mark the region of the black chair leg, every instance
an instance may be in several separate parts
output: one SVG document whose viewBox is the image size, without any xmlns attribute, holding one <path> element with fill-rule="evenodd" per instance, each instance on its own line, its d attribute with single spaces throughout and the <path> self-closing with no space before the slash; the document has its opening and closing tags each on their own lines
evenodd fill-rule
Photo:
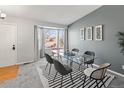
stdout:
<svg viewBox="0 0 124 93">
<path fill-rule="evenodd" d="M 70 67 L 73 67 L 73 61 L 70 62 Z"/>
<path fill-rule="evenodd" d="M 84 66 L 85 68 L 85 64 L 84 62 Z"/>
<path fill-rule="evenodd" d="M 86 79 L 86 75 L 85 74 L 83 84 L 83 89 L 85 84 Z"/>
<path fill-rule="evenodd" d="M 72 78 L 72 74 L 70 72 L 70 76 L 72 83 L 73 85 L 74 83 Z"/>
<path fill-rule="evenodd" d="M 58 73 L 57 71 L 53 80 L 53 83 Z"/>
<path fill-rule="evenodd" d="M 87 63 L 87 67 L 88 69 L 88 65 Z"/>
<path fill-rule="evenodd" d="M 62 60 L 62 56 L 60 56 L 61 61 L 64 62 Z"/>
<path fill-rule="evenodd" d="M 93 67 L 93 65 L 91 64 L 92 69 Z"/>
<path fill-rule="evenodd" d="M 49 74 L 50 75 L 51 68 L 51 64 L 50 63 Z"/>
<path fill-rule="evenodd" d="M 80 63 L 79 66 L 78 70 L 80 70 Z"/>
<path fill-rule="evenodd" d="M 62 74 L 61 81 L 61 86 L 62 88 L 63 76 Z"/>
<path fill-rule="evenodd" d="M 48 65 L 48 62 L 45 68 L 45 71 Z"/>
<path fill-rule="evenodd" d="M 79 69 L 78 67 L 79 71 L 82 67 L 82 64 L 83 63 L 79 64 Z"/>
<path fill-rule="evenodd" d="M 92 79 L 93 78 L 89 78 L 90 82 Z"/>
</svg>

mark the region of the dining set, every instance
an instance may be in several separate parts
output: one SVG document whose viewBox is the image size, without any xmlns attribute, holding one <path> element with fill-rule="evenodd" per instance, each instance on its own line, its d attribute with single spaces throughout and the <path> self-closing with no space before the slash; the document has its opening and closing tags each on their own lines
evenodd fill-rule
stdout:
<svg viewBox="0 0 124 93">
<path fill-rule="evenodd" d="M 63 82 L 63 77 L 69 75 L 70 75 L 70 79 L 72 83 L 73 84 L 74 84 L 72 75 L 73 69 L 73 65 L 74 63 L 78 64 L 78 70 L 82 72 L 84 76 L 85 77 L 81 78 L 83 83 L 82 82 L 82 87 L 85 87 L 86 79 L 87 77 L 91 79 L 91 80 L 95 80 L 96 85 L 99 89 L 99 83 L 97 82 L 102 82 L 102 84 L 105 88 L 105 82 L 103 80 L 106 76 L 106 72 L 109 66 L 110 68 L 111 64 L 109 63 L 105 63 L 100 65 L 98 68 L 94 67 L 93 66 L 95 59 L 95 52 L 91 51 L 86 51 L 82 54 L 83 53 L 80 53 L 79 49 L 75 48 L 74 48 L 70 51 L 68 50 L 62 53 L 56 55 L 59 55 L 54 57 L 54 55 L 52 56 L 47 53 L 45 53 L 46 61 L 47 59 L 47 64 L 45 68 L 45 70 L 47 69 L 48 65 L 50 65 L 49 70 L 48 76 L 49 74 L 50 76 L 51 68 L 51 67 L 53 64 L 56 71 L 53 81 L 53 82 L 55 81 L 58 74 L 62 75 L 61 76 L 61 88 L 63 85 L 62 86 Z M 67 63 L 69 62 L 71 64 L 67 65 L 63 64 L 63 59 L 66 59 Z M 81 69 L 82 67 L 83 65 L 85 68 L 86 69 Z"/>
</svg>

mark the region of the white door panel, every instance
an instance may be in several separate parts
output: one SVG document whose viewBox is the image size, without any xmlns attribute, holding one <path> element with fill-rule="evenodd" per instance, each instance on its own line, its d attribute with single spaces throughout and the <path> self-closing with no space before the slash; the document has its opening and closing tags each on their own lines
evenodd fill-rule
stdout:
<svg viewBox="0 0 124 93">
<path fill-rule="evenodd" d="M 16 37 L 16 33 L 17 29 L 16 25 L 2 24 L 0 24 L 0 66 L 7 66 L 16 64 L 17 58 L 16 60 L 17 56 L 17 52 Z M 13 50 L 13 47 L 15 47 L 15 50 Z M 16 46 L 13 46 L 14 45 Z"/>
</svg>

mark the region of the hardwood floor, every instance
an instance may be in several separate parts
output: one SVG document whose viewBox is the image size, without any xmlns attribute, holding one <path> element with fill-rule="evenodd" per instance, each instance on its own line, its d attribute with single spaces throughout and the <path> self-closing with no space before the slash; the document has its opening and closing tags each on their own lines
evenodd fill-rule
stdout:
<svg viewBox="0 0 124 93">
<path fill-rule="evenodd" d="M 13 78 L 14 78 L 18 75 L 17 74 L 19 67 L 19 65 L 14 65 L 12 66 L 0 67 L 0 83 L 2 83 L 6 80 Z"/>
<path fill-rule="evenodd" d="M 14 79 L 14 77 L 10 79 L 6 80 L 2 83 L 0 84 L 0 88 L 42 88 L 43 86 L 40 79 L 39 75 L 36 68 L 36 63 L 38 62 L 34 62 L 34 63 L 27 64 L 19 65 L 19 68 L 17 72 L 17 75 Z"/>
</svg>

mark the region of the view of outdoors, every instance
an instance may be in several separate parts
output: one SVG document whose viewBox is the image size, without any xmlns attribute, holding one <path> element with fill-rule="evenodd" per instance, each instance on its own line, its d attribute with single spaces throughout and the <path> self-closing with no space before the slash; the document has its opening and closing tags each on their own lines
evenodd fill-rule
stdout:
<svg viewBox="0 0 124 93">
<path fill-rule="evenodd" d="M 64 49 L 64 30 L 59 30 L 59 48 L 60 48 Z"/>
<path fill-rule="evenodd" d="M 60 49 L 64 49 L 64 30 L 50 29 L 45 29 L 44 32 L 44 36 L 45 40 L 44 38 L 45 42 L 45 48 L 50 48 L 55 49 L 59 48 Z"/>
</svg>

